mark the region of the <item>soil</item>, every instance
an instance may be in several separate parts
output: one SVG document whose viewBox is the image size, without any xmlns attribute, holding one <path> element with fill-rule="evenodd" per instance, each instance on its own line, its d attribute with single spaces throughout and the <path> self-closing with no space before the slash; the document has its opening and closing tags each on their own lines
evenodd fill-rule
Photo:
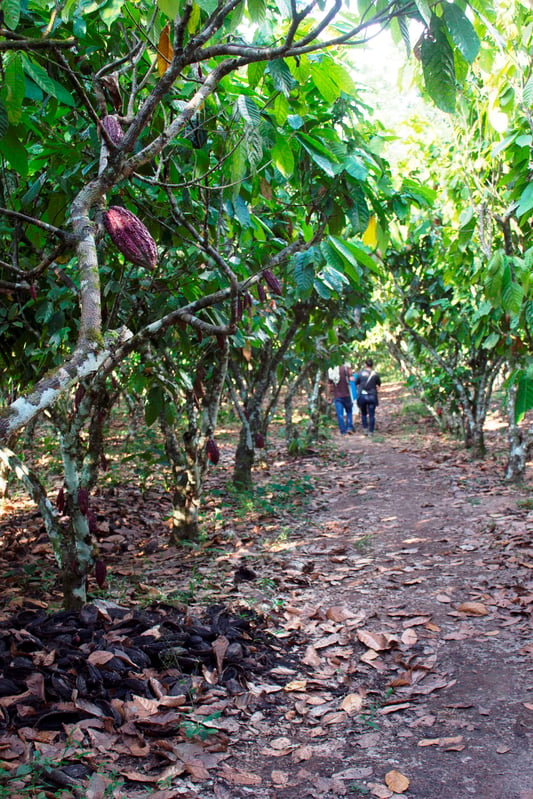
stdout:
<svg viewBox="0 0 533 799">
<path fill-rule="evenodd" d="M 279 452 L 259 480 L 267 481 L 278 471 L 290 470 L 316 487 L 280 525 L 267 514 L 250 528 L 236 519 L 215 562 L 208 549 L 185 557 L 161 544 L 164 533 L 154 511 L 149 556 L 137 587 L 149 593 L 175 568 L 194 575 L 210 573 L 210 599 L 266 613 L 280 653 L 274 667 L 250 677 L 222 703 L 219 691 L 199 714 L 221 707 L 223 715 L 213 723 L 228 743 L 223 757 L 208 773 L 183 775 L 158 792 L 161 799 L 181 796 L 202 799 L 332 799 L 343 796 L 405 797 L 412 799 L 533 799 L 533 642 L 531 622 L 533 603 L 533 519 L 527 487 L 510 486 L 503 481 L 502 443 L 497 428 L 489 437 L 489 456 L 484 463 L 472 462 L 459 443 L 446 439 L 427 420 L 406 414 L 403 390 L 397 384 L 383 387 L 375 437 L 334 435 L 331 457 L 322 458 L 317 451 L 292 462 Z M 137 782 L 129 782 L 112 796 L 148 797 Z M 139 551 L 117 553 L 124 574 L 128 575 L 128 556 L 140 570 Z"/>
<path fill-rule="evenodd" d="M 386 775 L 397 770 L 410 782 L 401 795 L 415 799 L 533 799 L 533 655 L 531 619 L 531 535 L 533 515 L 519 505 L 525 494 L 500 480 L 501 463 L 469 464 L 466 455 L 437 436 L 408 434 L 398 423 L 398 387 L 384 388 L 374 439 L 358 434 L 335 439 L 345 456 L 340 468 L 324 467 L 330 489 L 325 489 L 323 509 L 314 511 L 309 529 L 297 548 L 298 568 L 305 572 L 308 561 L 320 557 L 319 578 L 291 591 L 290 606 L 304 617 L 341 605 L 368 630 L 399 636 L 400 646 L 395 657 L 408 665 L 418 658 L 429 670 L 424 682 L 438 675 L 436 690 L 411 695 L 409 685 L 394 692 L 398 710 L 384 698 L 391 675 L 388 663 L 375 669 L 377 658 L 327 677 L 326 695 L 366 691 L 366 709 L 376 697 L 376 713 L 360 712 L 323 728 L 307 715 L 294 714 L 287 693 L 273 709 L 250 716 L 249 742 L 236 741 L 229 764 L 245 774 L 260 775 L 262 784 L 241 786 L 220 780 L 200 797 L 275 799 L 352 796 L 396 796 L 386 785 Z M 417 641 L 406 647 L 400 641 L 405 630 L 415 630 Z M 317 664 L 315 676 L 321 689 L 322 664 Z M 353 626 L 345 635 L 348 646 L 353 645 Z M 290 751 L 272 749 L 281 740 Z M 302 676 L 298 668 L 292 679 Z M 330 579 L 338 571 L 340 580 Z"/>
</svg>

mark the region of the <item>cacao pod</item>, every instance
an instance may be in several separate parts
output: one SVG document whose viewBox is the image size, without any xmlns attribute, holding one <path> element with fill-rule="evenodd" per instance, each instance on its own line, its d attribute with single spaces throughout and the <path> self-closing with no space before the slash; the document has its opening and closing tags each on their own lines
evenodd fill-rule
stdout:
<svg viewBox="0 0 533 799">
<path fill-rule="evenodd" d="M 220 454 L 218 446 L 216 442 L 213 438 L 209 438 L 206 445 L 207 455 L 209 460 L 213 465 L 217 465 L 220 458 Z"/>
<path fill-rule="evenodd" d="M 262 283 L 258 282 L 257 284 L 257 288 L 258 298 L 261 302 L 265 302 L 266 300 L 266 293 Z"/>
<path fill-rule="evenodd" d="M 255 443 L 255 447 L 260 449 L 265 447 L 265 440 L 263 435 L 259 432 L 257 432 L 254 437 Z"/>
<path fill-rule="evenodd" d="M 219 349 L 220 347 L 220 350 L 224 351 L 226 344 L 226 336 L 222 334 L 218 334 L 216 335 L 216 339 Z"/>
<path fill-rule="evenodd" d="M 115 115 L 106 115 L 101 121 L 102 128 L 104 128 L 113 144 L 117 146 L 119 145 L 124 137 L 124 133 L 119 121 Z"/>
<path fill-rule="evenodd" d="M 101 588 L 103 587 L 105 582 L 107 569 L 105 563 L 101 560 L 97 560 L 95 563 L 95 578 L 98 586 Z"/>
<path fill-rule="evenodd" d="M 157 260 L 157 248 L 155 242 L 144 224 L 131 212 L 123 207 L 117 206 L 112 206 L 103 215 L 104 225 L 114 244 L 127 260 L 137 265 L 151 269 L 155 267 Z"/>
<path fill-rule="evenodd" d="M 37 292 L 34 284 L 31 284 L 29 289 L 31 297 L 35 302 L 37 299 Z"/>
<path fill-rule="evenodd" d="M 265 269 L 262 273 L 266 283 L 271 292 L 279 296 L 283 296 L 283 291 L 281 283 L 278 278 L 274 275 L 270 269 Z"/>
<path fill-rule="evenodd" d="M 94 535 L 98 531 L 97 516 L 92 510 L 87 513 L 87 518 L 88 522 L 89 532 Z"/>
<path fill-rule="evenodd" d="M 89 506 L 89 492 L 84 488 L 80 488 L 77 495 L 78 505 L 81 514 L 85 516 L 87 515 Z"/>
<path fill-rule="evenodd" d="M 64 487 L 61 487 L 58 492 L 56 500 L 56 507 L 59 513 L 62 514 L 64 510 L 66 502 Z"/>
</svg>

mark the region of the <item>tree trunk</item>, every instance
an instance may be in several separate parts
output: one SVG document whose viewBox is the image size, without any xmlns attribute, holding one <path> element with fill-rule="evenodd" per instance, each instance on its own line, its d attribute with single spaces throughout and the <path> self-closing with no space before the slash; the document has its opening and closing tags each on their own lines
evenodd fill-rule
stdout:
<svg viewBox="0 0 533 799">
<path fill-rule="evenodd" d="M 243 425 L 240 432 L 238 445 L 236 450 L 232 482 L 238 490 L 244 491 L 253 489 L 252 469 L 254 464 L 255 452 L 252 441 L 251 431 L 249 425 Z"/>
<path fill-rule="evenodd" d="M 521 482 L 524 478 L 527 462 L 528 453 L 530 441 L 529 431 L 523 431 L 515 421 L 515 409 L 517 389 L 517 384 L 512 384 L 509 388 L 507 396 L 507 405 L 508 427 L 507 435 L 508 443 L 508 458 L 505 473 L 505 480 L 512 482 Z"/>
</svg>

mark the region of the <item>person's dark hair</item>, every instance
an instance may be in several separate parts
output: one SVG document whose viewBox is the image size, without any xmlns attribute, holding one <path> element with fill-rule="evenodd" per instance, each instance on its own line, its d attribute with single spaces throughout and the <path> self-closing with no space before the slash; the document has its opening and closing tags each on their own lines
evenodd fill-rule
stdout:
<svg viewBox="0 0 533 799">
<path fill-rule="evenodd" d="M 373 361 L 371 358 L 367 358 L 365 361 L 365 365 L 371 368 L 373 365 Z"/>
</svg>

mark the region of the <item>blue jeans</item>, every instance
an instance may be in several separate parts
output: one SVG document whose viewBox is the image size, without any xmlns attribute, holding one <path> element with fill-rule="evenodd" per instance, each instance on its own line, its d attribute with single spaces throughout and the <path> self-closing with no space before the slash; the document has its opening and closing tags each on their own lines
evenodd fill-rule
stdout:
<svg viewBox="0 0 533 799">
<path fill-rule="evenodd" d="M 359 397 L 358 403 L 361 413 L 361 420 L 363 429 L 373 433 L 375 428 L 375 415 L 376 403 L 372 401 L 367 401 Z"/>
<path fill-rule="evenodd" d="M 352 413 L 353 405 L 351 397 L 346 396 L 341 398 L 335 398 L 334 402 L 340 434 L 345 434 L 349 430 L 353 431 L 353 422 Z"/>
</svg>

